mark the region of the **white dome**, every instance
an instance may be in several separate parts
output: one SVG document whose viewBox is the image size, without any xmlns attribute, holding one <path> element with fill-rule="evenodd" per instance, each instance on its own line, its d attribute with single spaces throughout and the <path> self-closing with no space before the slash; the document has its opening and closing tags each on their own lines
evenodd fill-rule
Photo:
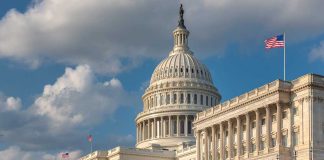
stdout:
<svg viewBox="0 0 324 160">
<path fill-rule="evenodd" d="M 172 54 L 160 62 L 160 63 L 155 69 L 153 73 L 151 78 L 150 85 L 162 83 L 166 81 L 174 81 L 175 79 L 179 80 L 179 79 L 199 82 L 204 83 L 211 85 L 213 84 L 211 76 L 209 71 L 205 65 L 199 62 L 199 60 L 189 51 L 185 52 L 175 54 Z"/>
</svg>

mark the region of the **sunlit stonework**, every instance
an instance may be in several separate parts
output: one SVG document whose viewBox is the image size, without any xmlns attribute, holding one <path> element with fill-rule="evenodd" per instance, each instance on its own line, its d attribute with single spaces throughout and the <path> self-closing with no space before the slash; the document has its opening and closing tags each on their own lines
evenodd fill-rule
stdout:
<svg viewBox="0 0 324 160">
<path fill-rule="evenodd" d="M 285 81 L 277 80 L 250 91 L 220 104 L 221 96 L 212 81 L 212 77 L 206 66 L 199 61 L 190 50 L 188 46 L 189 31 L 185 27 L 183 16 L 184 12 L 181 5 L 178 27 L 173 31 L 174 43 L 173 49 L 169 54 L 154 70 L 149 86 L 142 97 L 144 106 L 142 112 L 138 114 L 135 120 L 136 124 L 136 148 L 123 148 L 119 147 L 106 151 L 96 151 L 81 158 L 81 160 L 192 160 L 259 159 L 269 160 L 282 159 L 298 159 L 302 160 L 317 159 L 324 159 L 324 76 L 309 74 L 303 76 L 292 81 Z"/>
</svg>

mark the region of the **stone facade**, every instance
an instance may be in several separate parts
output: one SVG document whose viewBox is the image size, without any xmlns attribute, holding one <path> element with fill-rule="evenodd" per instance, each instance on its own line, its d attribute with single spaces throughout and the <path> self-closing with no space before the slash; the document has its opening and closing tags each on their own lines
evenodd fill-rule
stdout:
<svg viewBox="0 0 324 160">
<path fill-rule="evenodd" d="M 256 159 L 272 160 L 279 159 L 286 160 L 295 159 L 299 160 L 324 159 L 324 76 L 308 74 L 292 81 L 285 81 L 277 80 L 220 104 L 221 96 L 212 81 L 212 77 L 207 67 L 198 61 L 188 47 L 189 31 L 185 28 L 183 17 L 184 12 L 181 6 L 178 27 L 173 31 L 174 46 L 168 57 L 161 61 L 152 74 L 150 84 L 142 97 L 143 103 L 143 111 L 137 115 L 135 120 L 136 126 L 136 148 L 123 148 L 119 147 L 106 151 L 96 151 L 81 158 L 80 160 L 194 160 Z"/>
<path fill-rule="evenodd" d="M 298 159 L 302 160 L 315 159 L 324 159 L 324 77 L 319 75 L 308 74 L 290 82 L 278 80 L 265 85 L 223 103 L 215 106 L 197 114 L 197 117 L 194 123 L 196 135 L 197 155 L 196 160 L 227 159 L 290 159 Z"/>
</svg>

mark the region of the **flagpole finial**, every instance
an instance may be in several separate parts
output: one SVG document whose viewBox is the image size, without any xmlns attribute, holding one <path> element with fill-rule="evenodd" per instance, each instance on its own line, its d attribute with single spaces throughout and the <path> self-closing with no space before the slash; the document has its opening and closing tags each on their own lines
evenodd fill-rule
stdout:
<svg viewBox="0 0 324 160">
<path fill-rule="evenodd" d="M 180 4 L 179 15 L 178 27 L 185 28 L 186 28 L 184 24 L 184 17 L 183 19 L 184 11 L 183 6 L 184 5 Z"/>
</svg>

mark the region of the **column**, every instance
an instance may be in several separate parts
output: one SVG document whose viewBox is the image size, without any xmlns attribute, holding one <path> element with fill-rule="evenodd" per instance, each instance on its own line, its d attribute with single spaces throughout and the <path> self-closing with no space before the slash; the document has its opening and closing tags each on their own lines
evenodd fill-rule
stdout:
<svg viewBox="0 0 324 160">
<path fill-rule="evenodd" d="M 163 117 L 161 117 L 162 125 L 161 124 L 162 130 L 162 137 L 165 137 L 165 121 Z"/>
<path fill-rule="evenodd" d="M 209 154 L 208 145 L 209 141 L 208 140 L 208 130 L 206 127 L 204 133 L 205 131 L 205 147 L 204 145 L 205 149 L 205 154 L 204 157 L 205 155 L 205 160 L 208 160 L 208 152 Z"/>
<path fill-rule="evenodd" d="M 200 133 L 199 129 L 196 133 L 196 160 L 200 160 L 200 156 L 201 158 L 200 153 Z"/>
<path fill-rule="evenodd" d="M 177 135 L 179 138 L 180 135 L 180 131 L 179 133 L 180 129 L 179 116 L 178 114 L 177 117 Z"/>
<path fill-rule="evenodd" d="M 268 152 L 270 147 L 271 140 L 269 139 L 271 138 L 270 133 L 270 107 L 268 104 L 266 107 L 266 144 L 265 149 L 266 147 L 266 152 Z"/>
<path fill-rule="evenodd" d="M 250 139 L 251 141 L 250 136 L 250 120 L 249 113 L 247 113 L 246 116 L 246 138 L 247 146 L 246 144 L 247 148 L 247 157 L 249 157 L 250 149 Z"/>
<path fill-rule="evenodd" d="M 154 118 L 153 129 L 153 134 L 152 138 L 156 138 L 157 136 L 157 132 L 156 131 L 157 129 L 156 118 Z"/>
<path fill-rule="evenodd" d="M 147 132 L 146 130 L 147 134 L 146 139 L 149 139 L 149 130 L 150 132 L 149 127 L 149 118 L 147 121 Z"/>
<path fill-rule="evenodd" d="M 188 136 L 188 115 L 185 115 L 185 136 Z"/>
<path fill-rule="evenodd" d="M 232 148 L 233 150 L 232 145 L 232 136 L 233 138 L 232 133 L 232 123 L 230 119 L 228 121 L 228 139 L 229 137 L 228 144 L 229 142 L 228 147 L 229 149 L 228 156 L 230 160 L 232 157 Z"/>
<path fill-rule="evenodd" d="M 216 139 L 215 134 L 216 136 L 215 130 L 216 130 L 215 126 L 212 126 L 212 134 L 211 132 L 212 136 L 211 134 L 212 138 L 212 144 L 211 148 L 212 154 L 211 152 L 212 156 L 212 160 L 216 159 L 215 155 L 216 147 L 215 148 L 216 144 Z"/>
<path fill-rule="evenodd" d="M 258 156 L 260 145 L 260 114 L 258 109 L 255 110 L 256 118 L 256 152 Z"/>
<path fill-rule="evenodd" d="M 223 125 L 221 121 L 220 126 L 220 147 L 219 145 L 220 151 L 220 159 L 224 160 L 222 159 L 224 159 L 224 144 L 223 146 L 224 142 L 224 134 Z"/>
<path fill-rule="evenodd" d="M 281 104 L 279 103 L 277 103 L 277 138 L 276 136 L 277 140 L 277 144 L 276 144 L 278 147 L 281 146 Z"/>
<path fill-rule="evenodd" d="M 168 125 L 169 131 L 169 136 L 170 138 L 172 134 L 171 129 L 172 129 L 171 126 L 171 116 L 169 116 L 169 127 Z"/>
<path fill-rule="evenodd" d="M 137 123 L 136 128 L 136 141 L 138 144 L 139 140 L 139 131 L 138 133 L 139 129 L 139 125 Z"/>
<path fill-rule="evenodd" d="M 237 123 L 237 156 L 239 157 L 240 156 L 241 142 L 241 124 L 240 117 L 238 116 L 236 117 Z"/>
<path fill-rule="evenodd" d="M 141 122 L 141 141 L 145 140 L 144 139 L 144 122 L 145 121 Z"/>
</svg>

